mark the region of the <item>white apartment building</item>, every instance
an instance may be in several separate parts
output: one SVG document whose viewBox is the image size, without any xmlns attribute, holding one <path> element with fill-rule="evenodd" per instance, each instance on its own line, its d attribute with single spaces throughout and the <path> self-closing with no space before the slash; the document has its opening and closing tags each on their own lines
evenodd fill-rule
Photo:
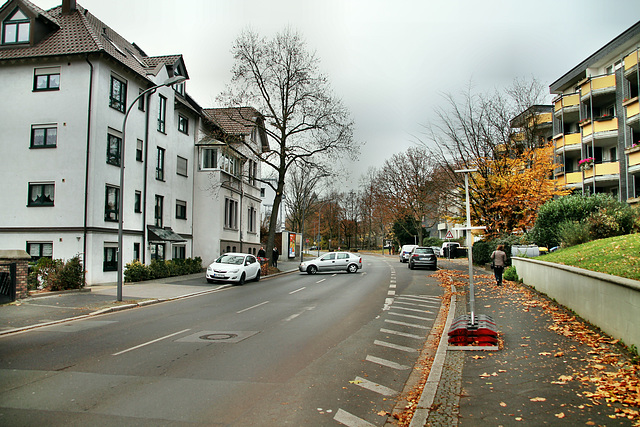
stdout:
<svg viewBox="0 0 640 427">
<path fill-rule="evenodd" d="M 138 259 L 147 265 L 152 260 L 201 256 L 205 262 L 227 246 L 243 249 L 244 243 L 259 244 L 259 225 L 242 234 L 248 224 L 239 220 L 224 223 L 227 199 L 238 202 L 238 216 L 241 208 L 260 211 L 259 188 L 228 183 L 240 173 L 225 173 L 230 155 L 207 168 L 219 179 L 219 199 L 211 199 L 209 191 L 201 191 L 202 164 L 201 130 L 216 130 L 219 143 L 226 143 L 225 128 L 212 123 L 186 91 L 184 82 L 170 87 L 161 86 L 133 103 L 143 91 L 164 83 L 173 76 L 188 76 L 182 55 L 150 57 L 135 44 L 131 44 L 73 0 L 62 0 L 62 5 L 45 11 L 26 0 L 9 0 L 0 9 L 0 66 L 2 110 L 0 153 L 3 187 L 0 208 L 0 249 L 26 249 L 34 260 L 42 256 L 65 259 L 80 255 L 83 260 L 87 284 L 112 283 L 117 281 L 118 231 L 121 214 L 123 222 L 123 264 Z M 257 158 L 248 155 L 237 157 L 237 168 L 249 167 Z M 120 180 L 120 152 L 125 149 L 124 186 Z M 119 197 L 123 197 L 123 213 L 119 212 Z M 221 145 L 217 154 L 230 153 Z M 123 134 L 123 123 L 127 109 L 126 130 Z M 206 198 L 200 204 L 194 196 Z M 196 227 L 201 233 L 194 239 Z M 196 243 L 199 237 L 207 243 Z"/>
<path fill-rule="evenodd" d="M 261 164 L 257 157 L 269 147 L 264 129 L 264 117 L 253 108 L 242 108 L 221 108 L 203 109 L 200 133 L 201 137 L 197 144 L 197 169 L 194 180 L 194 253 L 202 258 L 204 266 L 213 261 L 221 254 L 227 252 L 238 252 L 256 254 L 260 247 L 260 217 L 261 207 L 260 188 Z"/>
</svg>

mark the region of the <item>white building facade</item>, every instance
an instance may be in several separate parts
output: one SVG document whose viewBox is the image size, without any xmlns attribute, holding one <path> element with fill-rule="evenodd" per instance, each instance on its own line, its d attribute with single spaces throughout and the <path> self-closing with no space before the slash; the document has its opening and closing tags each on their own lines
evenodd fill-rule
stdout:
<svg viewBox="0 0 640 427">
<path fill-rule="evenodd" d="M 148 265 L 153 259 L 164 260 L 200 256 L 205 260 L 211 259 L 224 245 L 219 243 L 213 251 L 208 246 L 210 239 L 232 242 L 259 244 L 259 224 L 244 233 L 239 221 L 226 228 L 224 222 L 225 191 L 246 210 L 252 208 L 260 212 L 259 189 L 255 186 L 219 185 L 221 198 L 213 200 L 195 184 L 201 168 L 199 146 L 202 110 L 185 91 L 185 83 L 169 87 L 162 86 L 135 102 L 140 93 L 175 76 L 189 77 L 181 55 L 149 57 L 137 46 L 128 42 L 73 0 L 64 0 L 61 6 L 45 11 L 28 1 L 10 0 L 0 8 L 0 65 L 2 110 L 0 154 L 3 182 L 3 202 L 0 206 L 0 249 L 26 249 L 35 261 L 42 256 L 66 260 L 78 254 L 83 261 L 87 285 L 117 282 L 118 230 L 121 214 L 123 222 L 123 264 L 137 259 Z M 212 227 L 202 237 L 207 243 L 194 243 L 195 223 Z M 121 163 L 120 153 L 124 146 L 124 183 L 120 183 Z M 226 183 L 230 179 L 218 168 L 218 181 Z M 193 196 L 206 197 L 206 203 L 196 203 Z M 248 167 L 250 155 L 238 164 Z M 123 212 L 119 212 L 119 197 L 123 197 Z M 129 107 L 125 133 L 122 123 Z M 197 205 L 203 218 L 195 219 Z"/>
</svg>

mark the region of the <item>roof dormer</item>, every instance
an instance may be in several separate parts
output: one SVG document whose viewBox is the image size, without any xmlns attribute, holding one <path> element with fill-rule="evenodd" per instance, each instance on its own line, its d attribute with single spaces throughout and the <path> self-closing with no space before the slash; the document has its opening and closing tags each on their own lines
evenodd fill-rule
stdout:
<svg viewBox="0 0 640 427">
<path fill-rule="evenodd" d="M 31 20 L 20 8 L 16 8 L 2 21 L 2 45 L 28 44 L 30 41 L 30 34 Z"/>
</svg>

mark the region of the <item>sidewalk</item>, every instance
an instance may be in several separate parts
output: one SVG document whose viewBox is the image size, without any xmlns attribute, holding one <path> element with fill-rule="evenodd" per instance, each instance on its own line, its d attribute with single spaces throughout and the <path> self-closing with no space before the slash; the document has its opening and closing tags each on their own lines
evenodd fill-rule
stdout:
<svg viewBox="0 0 640 427">
<path fill-rule="evenodd" d="M 627 415 L 638 420 L 637 413 L 639 402 L 637 370 L 629 362 L 629 354 L 610 339 L 584 324 L 566 309 L 524 285 L 508 282 L 502 287 L 497 287 L 491 271 L 478 268 L 474 270 L 475 285 L 475 313 L 489 315 L 496 322 L 500 340 L 500 351 L 461 351 L 448 348 L 444 356 L 442 375 L 425 424 L 431 426 L 453 425 L 468 426 L 531 425 L 636 425 Z M 456 287 L 457 297 L 455 317 L 468 313 L 468 278 L 461 273 Z M 440 267 L 463 273 L 467 267 L 467 259 L 441 262 Z M 626 398 L 630 407 L 619 402 Z M 621 393 L 616 398 L 612 393 Z"/>
</svg>

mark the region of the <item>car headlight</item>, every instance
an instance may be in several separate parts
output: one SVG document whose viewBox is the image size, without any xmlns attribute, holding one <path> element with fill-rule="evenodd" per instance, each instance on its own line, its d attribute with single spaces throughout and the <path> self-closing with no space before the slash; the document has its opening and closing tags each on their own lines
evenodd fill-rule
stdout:
<svg viewBox="0 0 640 427">
<path fill-rule="evenodd" d="M 230 273 L 235 273 L 239 272 L 239 269 L 235 268 L 237 269 L 229 270 Z"/>
</svg>

